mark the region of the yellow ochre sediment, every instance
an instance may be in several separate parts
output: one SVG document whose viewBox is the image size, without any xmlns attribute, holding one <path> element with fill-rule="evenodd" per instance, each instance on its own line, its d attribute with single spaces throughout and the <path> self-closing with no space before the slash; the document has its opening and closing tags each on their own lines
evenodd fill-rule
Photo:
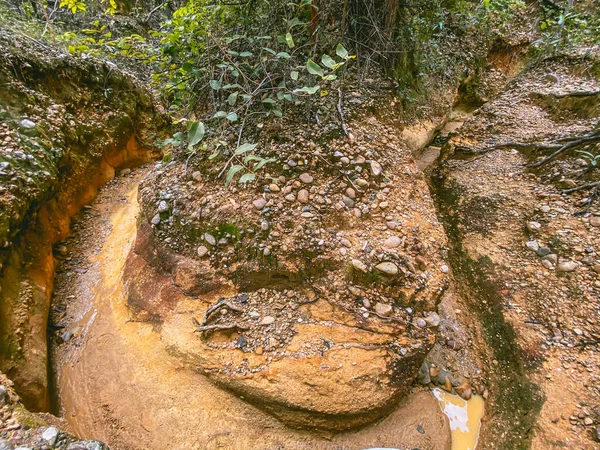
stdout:
<svg viewBox="0 0 600 450">
<path fill-rule="evenodd" d="M 480 396 L 474 395 L 468 401 L 437 388 L 433 390 L 433 394 L 437 399 L 442 411 L 448 418 L 451 431 L 451 450 L 475 450 L 478 441 L 481 422 L 484 412 L 484 399 Z"/>
</svg>

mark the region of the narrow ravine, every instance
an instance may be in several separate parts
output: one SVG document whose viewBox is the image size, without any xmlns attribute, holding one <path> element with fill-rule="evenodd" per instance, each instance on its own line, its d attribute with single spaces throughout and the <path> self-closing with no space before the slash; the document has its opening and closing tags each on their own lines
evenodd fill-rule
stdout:
<svg viewBox="0 0 600 450">
<path fill-rule="evenodd" d="M 137 206 L 137 185 L 147 169 L 138 169 L 109 183 L 94 202 L 77 221 L 73 235 L 67 244 L 68 257 L 58 275 L 53 311 L 53 323 L 64 325 L 62 336 L 67 342 L 53 346 L 53 356 L 60 412 L 70 424 L 77 435 L 104 440 L 112 449 L 269 448 L 362 448 L 377 447 L 402 448 L 406 445 L 427 449 L 449 448 L 450 430 L 430 390 L 418 390 L 407 398 L 393 413 L 381 421 L 356 432 L 330 436 L 319 436 L 285 427 L 274 418 L 215 386 L 204 377 L 181 365 L 169 356 L 152 324 L 131 321 L 125 302 L 121 277 L 126 257 L 135 238 Z"/>
</svg>

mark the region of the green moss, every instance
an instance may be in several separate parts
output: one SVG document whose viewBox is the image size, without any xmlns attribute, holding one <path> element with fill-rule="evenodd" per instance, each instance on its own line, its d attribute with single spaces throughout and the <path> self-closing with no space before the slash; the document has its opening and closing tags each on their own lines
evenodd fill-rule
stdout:
<svg viewBox="0 0 600 450">
<path fill-rule="evenodd" d="M 241 234 L 239 227 L 233 223 L 223 223 L 218 225 L 217 229 L 215 231 L 216 236 L 219 238 L 226 237 L 227 235 L 234 236 L 238 240 Z"/>
<path fill-rule="evenodd" d="M 501 287 L 496 284 L 493 264 L 488 258 L 472 259 L 463 251 L 461 228 L 459 224 L 459 200 L 464 191 L 460 186 L 447 183 L 442 175 L 434 181 L 436 203 L 440 212 L 451 244 L 450 258 L 456 275 L 468 288 L 469 309 L 476 314 L 482 325 L 485 340 L 497 365 L 490 365 L 489 372 L 492 379 L 493 399 L 490 405 L 490 431 L 496 439 L 497 448 L 510 450 L 529 449 L 533 435 L 532 430 L 536 423 L 544 398 L 537 385 L 528 379 L 522 351 L 517 341 L 514 329 L 504 318 L 503 307 L 503 300 L 499 293 Z"/>
<path fill-rule="evenodd" d="M 30 412 L 21 405 L 17 405 L 14 409 L 13 413 L 14 417 L 18 422 L 26 427 L 31 428 L 37 428 L 47 426 L 47 423 L 37 415 Z"/>
</svg>

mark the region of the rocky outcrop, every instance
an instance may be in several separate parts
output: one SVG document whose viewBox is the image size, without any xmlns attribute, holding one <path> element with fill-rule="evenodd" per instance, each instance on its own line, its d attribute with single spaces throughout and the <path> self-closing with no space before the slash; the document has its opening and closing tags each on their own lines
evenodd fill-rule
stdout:
<svg viewBox="0 0 600 450">
<path fill-rule="evenodd" d="M 256 155 L 277 158 L 252 184 L 227 188 L 217 174 L 222 166 L 202 157 L 191 159 L 188 166 L 178 162 L 158 166 L 140 185 L 141 219 L 135 248 L 129 257 L 125 277 L 129 287 L 129 305 L 139 319 L 155 321 L 172 356 L 291 425 L 332 431 L 351 428 L 374 420 L 386 413 L 408 390 L 434 341 L 434 330 L 421 319 L 433 311 L 449 280 L 444 259 L 445 238 L 425 182 L 397 130 L 368 115 L 351 123 L 353 137 L 333 137 L 328 125 L 304 127 L 287 126 L 261 139 Z"/>
<path fill-rule="evenodd" d="M 5 52 L 0 64 L 0 143 L 0 367 L 13 381 L 26 406 L 39 410 L 48 408 L 46 331 L 56 257 L 61 255 L 51 247 L 69 233 L 69 218 L 94 197 L 99 186 L 114 177 L 115 170 L 148 161 L 155 151 L 153 143 L 155 108 L 148 92 L 137 85 L 132 78 L 108 64 L 58 53 L 48 47 L 38 48 L 29 41 L 8 39 L 2 31 L 0 40 Z"/>
</svg>

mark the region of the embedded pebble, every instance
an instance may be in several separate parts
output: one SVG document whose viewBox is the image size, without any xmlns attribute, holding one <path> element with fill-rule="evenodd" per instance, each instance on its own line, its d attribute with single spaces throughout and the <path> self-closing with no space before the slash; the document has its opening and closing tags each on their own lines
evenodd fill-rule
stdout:
<svg viewBox="0 0 600 450">
<path fill-rule="evenodd" d="M 253 201 L 253 206 L 254 204 L 255 209 L 260 210 L 264 209 L 265 205 L 266 207 L 267 202 L 264 198 L 260 198 L 258 199 Z"/>
<path fill-rule="evenodd" d="M 393 309 L 391 305 L 380 303 L 379 302 L 375 304 L 375 312 L 380 315 L 383 316 L 388 316 L 392 313 L 392 309 Z"/>
<path fill-rule="evenodd" d="M 566 261 L 558 264 L 555 271 L 565 273 L 572 272 L 576 271 L 578 269 L 578 265 L 576 262 L 572 261 Z"/>
<path fill-rule="evenodd" d="M 212 235 L 208 233 L 205 233 L 204 237 L 207 243 L 212 246 L 216 246 L 217 242 L 215 237 Z"/>
<path fill-rule="evenodd" d="M 551 249 L 547 247 L 539 247 L 537 251 L 536 252 L 539 257 L 543 257 L 548 255 L 551 253 Z"/>
<path fill-rule="evenodd" d="M 427 324 L 431 327 L 437 327 L 439 326 L 441 322 L 441 318 L 437 313 L 433 312 L 430 314 L 424 319 Z"/>
<path fill-rule="evenodd" d="M 377 270 L 388 275 L 394 275 L 398 274 L 399 270 L 397 266 L 393 263 L 388 261 L 377 264 L 375 267 Z"/>
<path fill-rule="evenodd" d="M 275 318 L 271 316 L 265 316 L 260 323 L 262 324 L 260 325 L 269 325 L 275 322 Z"/>
<path fill-rule="evenodd" d="M 372 175 L 376 177 L 380 175 L 382 172 L 382 167 L 380 163 L 376 161 L 371 161 L 370 166 Z"/>
<path fill-rule="evenodd" d="M 314 179 L 311 175 L 307 173 L 304 173 L 299 176 L 300 181 L 306 184 L 308 184 L 312 183 Z"/>
<path fill-rule="evenodd" d="M 54 446 L 54 444 L 55 444 L 59 434 L 59 430 L 55 427 L 51 426 L 46 429 L 42 434 L 42 438 L 49 443 L 50 446 Z"/>
<path fill-rule="evenodd" d="M 309 192 L 305 189 L 299 190 L 297 198 L 300 203 L 307 204 L 309 201 Z"/>
<path fill-rule="evenodd" d="M 197 252 L 198 256 L 202 258 L 203 257 L 209 252 L 209 249 L 205 246 L 203 245 L 198 247 Z"/>
<path fill-rule="evenodd" d="M 8 396 L 8 392 L 5 386 L 4 385 L 0 385 L 0 405 L 3 404 L 7 403 L 9 398 Z"/>
<path fill-rule="evenodd" d="M 164 213 L 169 211 L 169 206 L 167 202 L 163 200 L 159 202 L 158 208 L 158 212 L 160 213 Z"/>
<path fill-rule="evenodd" d="M 356 259 L 352 259 L 352 264 L 355 269 L 360 271 L 364 273 L 367 273 L 368 269 L 366 265 L 361 261 Z"/>
<path fill-rule="evenodd" d="M 398 236 L 390 236 L 385 240 L 384 245 L 385 247 L 390 248 L 396 248 L 400 246 L 402 241 L 401 240 Z"/>
</svg>

